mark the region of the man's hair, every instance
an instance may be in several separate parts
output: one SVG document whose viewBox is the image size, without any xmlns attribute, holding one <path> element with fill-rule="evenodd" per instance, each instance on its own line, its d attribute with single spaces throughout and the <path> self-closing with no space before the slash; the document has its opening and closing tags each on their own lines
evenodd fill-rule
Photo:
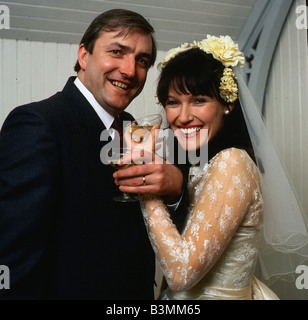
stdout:
<svg viewBox="0 0 308 320">
<path fill-rule="evenodd" d="M 94 47 L 96 41 L 100 36 L 102 32 L 110 32 L 120 30 L 122 31 L 119 33 L 128 33 L 134 28 L 138 28 L 151 35 L 152 45 L 152 49 L 151 58 L 149 66 L 153 66 L 155 62 L 157 53 L 157 48 L 156 43 L 154 37 L 154 29 L 146 19 L 141 15 L 135 12 L 129 10 L 119 9 L 114 9 L 105 12 L 96 17 L 89 26 L 81 39 L 80 44 L 83 44 L 86 50 L 92 55 Z M 73 69 L 78 73 L 81 68 L 78 61 L 78 59 Z"/>
</svg>

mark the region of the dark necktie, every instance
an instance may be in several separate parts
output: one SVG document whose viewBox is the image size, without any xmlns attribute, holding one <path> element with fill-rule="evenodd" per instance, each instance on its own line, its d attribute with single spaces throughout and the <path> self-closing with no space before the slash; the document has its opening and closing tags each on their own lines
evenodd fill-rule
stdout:
<svg viewBox="0 0 308 320">
<path fill-rule="evenodd" d="M 123 125 L 121 120 L 118 116 L 116 117 L 115 117 L 113 122 L 111 126 L 114 129 L 118 132 L 120 139 L 120 146 L 122 149 L 123 145 Z"/>
</svg>

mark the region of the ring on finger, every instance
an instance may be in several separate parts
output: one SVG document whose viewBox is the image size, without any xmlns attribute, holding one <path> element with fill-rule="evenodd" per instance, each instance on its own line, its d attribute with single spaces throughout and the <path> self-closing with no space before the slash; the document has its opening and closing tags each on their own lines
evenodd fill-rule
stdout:
<svg viewBox="0 0 308 320">
<path fill-rule="evenodd" d="M 142 177 L 143 181 L 143 186 L 147 185 L 146 184 L 146 180 L 145 176 Z"/>
</svg>

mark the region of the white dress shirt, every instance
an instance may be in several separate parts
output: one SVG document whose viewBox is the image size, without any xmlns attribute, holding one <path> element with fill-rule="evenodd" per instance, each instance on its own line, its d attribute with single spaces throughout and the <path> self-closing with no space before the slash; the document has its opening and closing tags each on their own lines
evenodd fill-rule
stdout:
<svg viewBox="0 0 308 320">
<path fill-rule="evenodd" d="M 84 85 L 77 76 L 74 82 L 76 86 L 85 97 L 93 108 L 101 120 L 104 124 L 107 130 L 108 129 L 110 128 L 114 120 L 114 117 L 107 112 L 96 100 L 93 95 Z"/>
</svg>

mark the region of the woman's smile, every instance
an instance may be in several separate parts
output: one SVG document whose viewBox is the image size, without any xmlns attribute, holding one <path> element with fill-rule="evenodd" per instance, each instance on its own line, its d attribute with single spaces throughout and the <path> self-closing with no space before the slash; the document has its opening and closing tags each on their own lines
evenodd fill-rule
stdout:
<svg viewBox="0 0 308 320">
<path fill-rule="evenodd" d="M 226 107 L 215 98 L 201 95 L 195 96 L 191 94 L 183 94 L 173 88 L 170 88 L 169 95 L 166 105 L 166 111 L 167 119 L 179 142 L 185 150 L 196 150 L 200 148 L 214 137 L 221 128 L 223 123 L 224 112 Z"/>
<path fill-rule="evenodd" d="M 197 126 L 192 125 L 188 126 L 179 126 L 178 129 L 181 134 L 187 138 L 194 137 L 201 133 L 200 132 L 200 130 L 204 127 L 202 126 Z"/>
</svg>

